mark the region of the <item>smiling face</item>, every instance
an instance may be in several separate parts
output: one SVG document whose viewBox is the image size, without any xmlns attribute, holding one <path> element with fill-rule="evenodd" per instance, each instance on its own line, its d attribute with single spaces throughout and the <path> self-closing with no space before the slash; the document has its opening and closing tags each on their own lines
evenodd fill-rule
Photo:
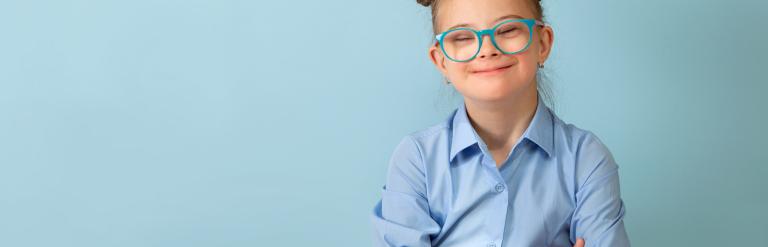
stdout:
<svg viewBox="0 0 768 247">
<path fill-rule="evenodd" d="M 434 64 L 464 97 L 469 100 L 490 102 L 508 100 L 518 95 L 522 95 L 536 89 L 536 74 L 539 63 L 544 64 L 551 50 L 553 35 L 551 27 L 535 26 L 530 46 L 525 51 L 514 54 L 504 54 L 492 45 L 490 37 L 484 35 L 481 49 L 475 58 L 467 62 L 457 62 L 449 60 L 442 52 L 438 43 L 429 48 L 430 57 Z M 436 33 L 440 33 L 458 26 L 462 26 L 478 30 L 491 28 L 503 21 L 511 19 L 535 18 L 534 6 L 527 0 L 440 0 L 435 19 Z"/>
</svg>

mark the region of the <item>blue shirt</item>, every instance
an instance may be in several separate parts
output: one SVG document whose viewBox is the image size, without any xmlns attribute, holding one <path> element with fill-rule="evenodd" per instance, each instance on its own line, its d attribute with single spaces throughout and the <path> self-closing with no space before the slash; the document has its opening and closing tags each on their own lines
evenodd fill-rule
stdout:
<svg viewBox="0 0 768 247">
<path fill-rule="evenodd" d="M 554 246 L 571 247 L 578 237 L 585 239 L 586 246 L 606 246 L 615 247 L 630 246 L 623 222 L 625 206 L 620 196 L 618 167 L 611 153 L 598 137 L 591 132 L 563 122 L 539 98 L 534 117 L 522 136 L 513 147 L 503 165 L 498 169 L 487 147 L 471 125 L 463 103 L 442 123 L 405 136 L 395 149 L 389 161 L 385 184 L 382 188 L 381 200 L 375 205 L 371 217 L 375 232 L 375 241 L 382 246 L 523 246 L 527 247 Z"/>
</svg>

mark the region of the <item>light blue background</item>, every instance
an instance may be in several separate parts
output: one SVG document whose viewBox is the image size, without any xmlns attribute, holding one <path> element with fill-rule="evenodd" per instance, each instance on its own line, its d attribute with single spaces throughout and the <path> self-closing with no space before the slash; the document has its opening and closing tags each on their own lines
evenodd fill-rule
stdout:
<svg viewBox="0 0 768 247">
<path fill-rule="evenodd" d="M 441 77 L 425 56 L 431 34 L 428 11 L 411 0 L 383 1 L 269 1 L 213 0 L 157 1 L 13 0 L 0 2 L 0 246 L 369 246 L 372 238 L 368 214 L 380 194 L 389 155 L 404 134 L 441 122 L 461 97 L 441 82 Z M 629 209 L 625 222 L 634 246 L 764 246 L 768 241 L 768 157 L 767 146 L 768 68 L 768 2 L 760 0 L 718 1 L 711 0 L 591 1 L 545 0 L 547 20 L 555 27 L 555 49 L 547 66 L 560 118 L 596 133 L 609 146 L 619 163 L 623 197 Z"/>
</svg>

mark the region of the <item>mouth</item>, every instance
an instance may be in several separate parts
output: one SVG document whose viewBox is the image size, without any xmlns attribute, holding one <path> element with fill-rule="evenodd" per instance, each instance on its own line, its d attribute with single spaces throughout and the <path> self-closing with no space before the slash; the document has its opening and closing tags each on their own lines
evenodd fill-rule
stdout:
<svg viewBox="0 0 768 247">
<path fill-rule="evenodd" d="M 485 76 L 494 75 L 502 73 L 506 71 L 511 67 L 514 65 L 505 65 L 507 66 L 495 67 L 495 68 L 476 70 L 471 73 L 475 75 L 480 75 Z"/>
</svg>

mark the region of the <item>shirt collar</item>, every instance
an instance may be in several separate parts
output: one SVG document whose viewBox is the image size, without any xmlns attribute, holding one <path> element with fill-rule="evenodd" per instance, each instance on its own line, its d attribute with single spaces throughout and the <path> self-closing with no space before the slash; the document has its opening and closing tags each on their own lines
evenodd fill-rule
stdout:
<svg viewBox="0 0 768 247">
<path fill-rule="evenodd" d="M 553 154 L 554 149 L 553 121 L 553 117 L 551 112 L 547 106 L 543 103 L 541 96 L 539 96 L 535 113 L 531 122 L 523 134 L 523 138 L 531 141 L 541 148 L 551 157 Z M 475 144 L 482 143 L 482 141 L 472 126 L 468 118 L 464 102 L 463 101 L 453 114 L 451 143 L 450 150 L 450 161 L 452 162 L 458 153 L 467 148 Z"/>
</svg>

